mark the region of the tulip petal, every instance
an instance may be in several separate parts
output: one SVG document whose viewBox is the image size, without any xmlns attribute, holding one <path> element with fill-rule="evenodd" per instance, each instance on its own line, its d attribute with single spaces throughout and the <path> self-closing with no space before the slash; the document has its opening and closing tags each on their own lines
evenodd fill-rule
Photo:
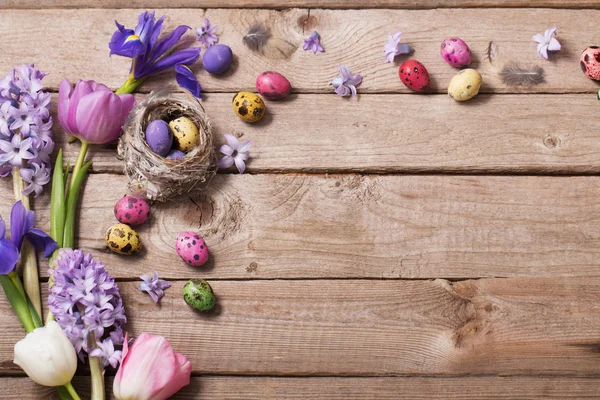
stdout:
<svg viewBox="0 0 600 400">
<path fill-rule="evenodd" d="M 93 93 L 93 89 L 89 82 L 85 81 L 79 80 L 76 85 L 71 95 L 68 114 L 67 118 L 67 122 L 69 126 L 74 134 L 78 133 L 81 131 L 77 124 L 76 120 L 76 116 L 78 109 L 79 104 L 82 98 L 89 94 Z"/>
<path fill-rule="evenodd" d="M 71 83 L 68 79 L 63 79 L 60 84 L 59 88 L 58 111 L 58 115 L 59 121 L 65 131 L 72 134 L 75 130 L 68 123 L 68 117 L 70 102 L 70 98 L 73 91 L 73 87 Z"/>
<path fill-rule="evenodd" d="M 99 91 L 84 96 L 79 102 L 76 112 L 76 122 L 78 129 L 78 137 L 90 144 L 103 144 L 111 142 L 120 136 L 122 120 L 122 103 L 120 97 L 111 92 Z"/>
<path fill-rule="evenodd" d="M 174 353 L 174 359 L 170 369 L 175 372 L 169 382 L 169 384 L 152 396 L 152 400 L 159 400 L 168 399 L 185 386 L 189 385 L 192 368 L 191 364 L 185 356 L 179 353 Z"/>
</svg>

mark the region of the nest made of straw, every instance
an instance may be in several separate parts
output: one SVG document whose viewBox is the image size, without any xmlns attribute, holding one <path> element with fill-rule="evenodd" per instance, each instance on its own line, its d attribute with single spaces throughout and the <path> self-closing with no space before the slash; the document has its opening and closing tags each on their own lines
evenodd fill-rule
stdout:
<svg viewBox="0 0 600 400">
<path fill-rule="evenodd" d="M 134 108 L 129 115 L 123 128 L 124 132 L 119 141 L 118 154 L 125 162 L 125 173 L 129 179 L 129 189 L 134 192 L 142 192 L 151 200 L 164 201 L 185 193 L 205 188 L 207 184 L 215 173 L 213 148 L 211 126 L 205 111 L 200 102 L 192 96 L 187 94 L 174 94 L 164 91 L 150 93 L 145 100 Z M 185 157 L 179 160 L 171 160 L 162 157 L 151 150 L 146 142 L 145 131 L 148 124 L 153 120 L 162 119 L 168 122 L 183 115 L 194 122 L 199 131 L 199 139 L 196 147 L 187 153 Z"/>
</svg>

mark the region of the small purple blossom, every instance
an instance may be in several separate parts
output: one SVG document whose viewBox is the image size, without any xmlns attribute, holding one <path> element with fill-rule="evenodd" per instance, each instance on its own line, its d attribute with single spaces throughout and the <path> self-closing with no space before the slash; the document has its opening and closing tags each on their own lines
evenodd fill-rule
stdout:
<svg viewBox="0 0 600 400">
<path fill-rule="evenodd" d="M 47 184 L 50 180 L 50 173 L 49 169 L 42 164 L 41 166 L 35 163 L 31 163 L 28 168 L 24 168 L 20 170 L 21 176 L 25 182 L 29 184 L 23 191 L 23 194 L 30 194 L 35 192 L 35 198 L 42 192 L 43 186 Z"/>
<path fill-rule="evenodd" d="M 538 54 L 544 59 L 548 60 L 548 51 L 553 52 L 559 51 L 561 48 L 561 46 L 555 36 L 556 36 L 557 27 L 555 26 L 546 30 L 543 35 L 539 34 L 534 35 L 531 39 L 538 43 L 537 48 Z"/>
<path fill-rule="evenodd" d="M 392 35 L 392 33 L 389 33 L 388 38 L 388 42 L 384 46 L 383 51 L 387 61 L 389 63 L 393 62 L 396 55 L 409 54 L 415 50 L 407 44 L 400 43 L 400 37 L 402 33 L 401 31 L 398 31 Z"/>
<path fill-rule="evenodd" d="M 337 65 L 340 71 L 340 75 L 336 77 L 331 81 L 331 85 L 335 88 L 335 92 L 340 96 L 344 97 L 352 95 L 352 96 L 356 96 L 357 94 L 356 86 L 362 82 L 362 76 L 358 74 L 353 75 L 347 67 L 342 65 Z"/>
<path fill-rule="evenodd" d="M 139 287 L 140 290 L 148 293 L 151 297 L 154 303 L 158 303 L 164 295 L 164 290 L 165 290 L 171 287 L 171 284 L 165 280 L 159 279 L 157 271 L 153 271 L 153 277 L 145 274 L 139 277 L 143 281 Z"/>
<path fill-rule="evenodd" d="M 324 50 L 320 43 L 320 38 L 319 34 L 315 31 L 311 33 L 309 37 L 304 40 L 304 43 L 303 48 L 305 51 L 309 50 L 313 52 L 314 55 L 318 52 L 324 52 Z"/>
<path fill-rule="evenodd" d="M 122 325 L 127 322 L 120 293 L 114 278 L 110 276 L 101 262 L 93 259 L 92 255 L 83 253 L 83 251 L 64 248 L 58 251 L 57 255 L 51 263 L 50 273 L 55 283 L 50 287 L 48 299 L 49 308 L 59 324 L 76 349 L 81 360 L 87 355 L 101 357 L 103 365 L 116 367 L 120 361 L 121 355 L 120 351 L 114 349 L 115 344 L 123 344 L 123 336 Z M 94 334 L 95 345 L 90 346 L 87 339 L 89 334 Z"/>
<path fill-rule="evenodd" d="M 14 167 L 23 167 L 23 160 L 31 159 L 35 157 L 32 147 L 32 138 L 22 139 L 20 135 L 14 135 L 10 141 L 0 140 L 0 164 L 8 163 Z"/>
<path fill-rule="evenodd" d="M 240 174 L 244 172 L 246 168 L 246 162 L 249 158 L 249 148 L 251 147 L 252 141 L 250 140 L 241 144 L 236 137 L 230 134 L 224 134 L 227 144 L 221 146 L 220 151 L 224 156 L 215 164 L 220 168 L 228 168 L 235 164 Z"/>
<path fill-rule="evenodd" d="M 197 40 L 208 48 L 219 42 L 216 32 L 217 27 L 216 25 L 212 25 L 209 19 L 205 18 L 204 22 L 204 26 L 196 28 L 196 33 L 198 36 Z"/>
</svg>

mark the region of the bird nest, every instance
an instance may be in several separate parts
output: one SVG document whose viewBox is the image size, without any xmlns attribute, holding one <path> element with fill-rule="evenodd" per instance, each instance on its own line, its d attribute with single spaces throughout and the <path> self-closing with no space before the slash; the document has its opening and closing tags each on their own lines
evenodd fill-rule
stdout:
<svg viewBox="0 0 600 400">
<path fill-rule="evenodd" d="M 211 126 L 203 106 L 197 99 L 186 93 L 175 95 L 169 92 L 162 91 L 152 93 L 132 110 L 127 119 L 123 128 L 124 132 L 119 141 L 118 148 L 119 157 L 125 161 L 125 173 L 129 180 L 129 188 L 132 192 L 143 193 L 148 199 L 160 201 L 164 201 L 185 193 L 205 188 L 216 171 L 214 166 L 215 158 L 213 148 Z M 145 131 L 148 124 L 152 121 L 158 119 L 168 121 L 184 116 L 194 122 L 199 131 L 199 138 L 196 147 L 186 153 L 184 158 L 177 160 L 171 160 L 163 157 L 153 152 L 148 145 L 145 138 Z"/>
</svg>

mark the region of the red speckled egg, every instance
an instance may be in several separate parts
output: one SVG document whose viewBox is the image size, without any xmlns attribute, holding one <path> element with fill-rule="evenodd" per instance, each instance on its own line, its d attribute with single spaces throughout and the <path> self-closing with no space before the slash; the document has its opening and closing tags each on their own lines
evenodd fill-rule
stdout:
<svg viewBox="0 0 600 400">
<path fill-rule="evenodd" d="M 203 239 L 195 232 L 184 232 L 177 237 L 176 248 L 177 253 L 188 265 L 195 266 L 203 266 L 207 261 L 209 256 L 208 249 Z"/>
<path fill-rule="evenodd" d="M 280 100 L 285 98 L 291 92 L 291 85 L 288 79 L 278 72 L 268 71 L 260 74 L 256 80 L 256 89 L 262 96 L 270 100 Z"/>
<path fill-rule="evenodd" d="M 399 71 L 399 76 L 402 82 L 410 89 L 417 92 L 424 92 L 429 89 L 430 79 L 428 72 L 424 66 L 424 65 L 413 59 L 404 61 L 400 66 Z"/>
<path fill-rule="evenodd" d="M 136 196 L 125 196 L 116 203 L 114 210 L 114 214 L 117 220 L 121 223 L 134 226 L 143 224 L 150 217 L 150 206 L 143 198 Z"/>
<path fill-rule="evenodd" d="M 597 46 L 588 46 L 582 53 L 580 59 L 580 66 L 585 75 L 589 78 L 593 80 L 600 80 L 600 48 Z"/>
</svg>

